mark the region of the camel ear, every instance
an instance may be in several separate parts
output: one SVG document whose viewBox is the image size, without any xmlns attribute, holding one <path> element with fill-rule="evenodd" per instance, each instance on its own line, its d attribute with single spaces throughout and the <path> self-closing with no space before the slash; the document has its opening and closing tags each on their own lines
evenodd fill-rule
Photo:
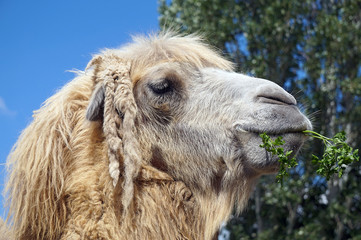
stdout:
<svg viewBox="0 0 361 240">
<path fill-rule="evenodd" d="M 104 107 L 105 90 L 103 85 L 102 84 L 98 84 L 100 85 L 95 89 L 90 101 L 89 105 L 87 109 L 86 118 L 91 121 L 97 121 L 103 119 Z"/>
</svg>

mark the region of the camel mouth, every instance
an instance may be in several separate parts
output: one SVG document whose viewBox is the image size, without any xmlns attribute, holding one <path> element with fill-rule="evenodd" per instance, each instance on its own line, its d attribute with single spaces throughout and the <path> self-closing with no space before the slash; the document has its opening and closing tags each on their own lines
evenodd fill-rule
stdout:
<svg viewBox="0 0 361 240">
<path fill-rule="evenodd" d="M 312 130 L 312 126 L 306 122 L 301 124 L 297 124 L 293 126 L 289 126 L 277 128 L 262 128 L 244 124 L 238 123 L 234 124 L 234 129 L 240 134 L 248 133 L 259 134 L 257 135 L 264 133 L 268 134 L 270 136 L 281 136 L 287 134 L 303 134 L 303 131 L 308 130 Z"/>
<path fill-rule="evenodd" d="M 298 153 L 301 148 L 308 137 L 303 133 L 301 132 L 290 132 L 288 133 L 284 133 L 281 135 L 270 135 L 271 138 L 275 138 L 279 136 L 283 136 L 282 137 L 285 142 L 285 144 L 281 146 L 284 150 L 285 152 L 290 151 L 292 151 L 290 158 L 295 157 Z M 269 173 L 273 173 L 278 172 L 279 168 L 279 160 L 277 156 L 275 156 L 263 149 L 264 153 L 266 157 L 266 161 L 263 164 L 263 170 L 267 169 L 268 174 Z"/>
<path fill-rule="evenodd" d="M 242 135 L 246 134 L 250 136 L 254 139 L 256 139 L 257 146 L 262 143 L 261 139 L 260 134 L 265 133 L 273 139 L 280 137 L 285 141 L 283 148 L 287 151 L 292 150 L 293 154 L 297 154 L 297 153 L 304 143 L 308 138 L 308 136 L 302 132 L 306 130 L 313 129 L 308 127 L 298 126 L 298 128 L 288 128 L 275 130 L 271 129 L 261 129 L 247 128 L 247 130 L 238 126 L 238 128 L 236 127 L 237 134 L 239 139 L 242 138 Z"/>
<path fill-rule="evenodd" d="M 278 158 L 259 146 L 262 144 L 262 139 L 259 135 L 262 133 L 266 133 L 273 139 L 281 136 L 285 143 L 282 147 L 285 151 L 292 151 L 292 157 L 296 155 L 299 151 L 308 137 L 303 132 L 304 130 L 311 129 L 311 126 L 306 124 L 296 124 L 292 127 L 285 127 L 276 129 L 268 128 L 259 128 L 254 126 L 235 124 L 234 126 L 235 136 L 238 143 L 235 151 L 241 153 L 239 159 L 246 159 L 248 167 L 252 169 L 257 176 L 265 174 L 273 174 L 279 172 L 279 163 Z M 244 152 L 253 152 L 249 155 L 247 154 L 243 155 Z M 242 150 L 246 148 L 246 151 Z"/>
</svg>

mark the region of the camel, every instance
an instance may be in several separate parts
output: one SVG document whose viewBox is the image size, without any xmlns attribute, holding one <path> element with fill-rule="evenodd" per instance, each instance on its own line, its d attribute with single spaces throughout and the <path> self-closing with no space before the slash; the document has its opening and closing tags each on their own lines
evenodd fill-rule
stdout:
<svg viewBox="0 0 361 240">
<path fill-rule="evenodd" d="M 234 65 L 196 35 L 181 36 L 170 32 L 145 37 L 134 37 L 133 42 L 117 49 L 107 49 L 94 56 L 86 69 L 46 101 L 42 107 L 34 113 L 33 121 L 22 133 L 8 158 L 9 176 L 6 188 L 9 206 L 8 226 L 14 239 L 211 239 L 215 237 L 222 223 L 226 222 L 234 210 L 238 213 L 245 208 L 252 189 L 261 175 L 275 173 L 278 169 L 278 160 L 259 147 L 261 143 L 260 133 L 266 132 L 273 137 L 282 136 L 286 142 L 285 149 L 297 152 L 305 140 L 302 130 L 311 129 L 311 123 L 298 108 L 295 98 L 273 82 L 234 72 Z"/>
</svg>

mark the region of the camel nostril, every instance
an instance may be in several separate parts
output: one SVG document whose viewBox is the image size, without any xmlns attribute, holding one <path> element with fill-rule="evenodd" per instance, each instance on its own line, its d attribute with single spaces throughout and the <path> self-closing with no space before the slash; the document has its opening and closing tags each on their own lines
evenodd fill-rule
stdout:
<svg viewBox="0 0 361 240">
<path fill-rule="evenodd" d="M 273 83 L 269 83 L 260 86 L 257 88 L 255 93 L 256 99 L 254 99 L 258 102 L 271 104 L 284 105 L 297 105 L 297 101 L 294 97 L 279 86 Z"/>
<path fill-rule="evenodd" d="M 290 97 L 288 96 L 280 95 L 276 96 L 272 95 L 274 96 L 260 95 L 262 96 L 258 96 L 259 101 L 263 103 L 273 104 L 284 105 L 296 105 L 297 103 L 297 102 L 294 98 L 294 97 L 290 95 Z"/>
</svg>

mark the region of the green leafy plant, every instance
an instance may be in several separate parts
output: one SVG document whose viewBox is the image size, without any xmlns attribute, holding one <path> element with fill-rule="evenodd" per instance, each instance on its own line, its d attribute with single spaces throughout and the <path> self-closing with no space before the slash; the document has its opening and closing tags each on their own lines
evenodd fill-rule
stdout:
<svg viewBox="0 0 361 240">
<path fill-rule="evenodd" d="M 278 160 L 280 164 L 280 168 L 277 176 L 276 177 L 276 181 L 282 184 L 283 186 L 283 178 L 289 176 L 289 174 L 287 170 L 294 167 L 298 165 L 296 158 L 294 157 L 291 158 L 292 152 L 293 151 L 289 151 L 285 152 L 284 149 L 280 146 L 284 145 L 285 141 L 283 140 L 281 136 L 278 137 L 274 140 L 272 140 L 270 136 L 269 136 L 265 133 L 261 133 L 260 136 L 262 138 L 263 144 L 260 145 L 260 147 L 265 148 L 267 152 L 269 152 L 273 155 L 278 157 Z"/>
<path fill-rule="evenodd" d="M 324 177 L 325 177 L 328 181 L 333 174 L 337 174 L 341 177 L 346 167 L 355 161 L 359 161 L 358 149 L 355 150 L 346 143 L 346 137 L 345 132 L 339 132 L 332 138 L 328 138 L 316 132 L 309 130 L 307 130 L 302 132 L 311 137 L 322 140 L 324 144 L 324 152 L 322 158 L 320 158 L 313 154 L 312 157 L 312 163 L 318 167 L 317 174 Z M 277 182 L 283 184 L 283 178 L 289 176 L 288 169 L 295 167 L 297 164 L 296 158 L 292 157 L 292 151 L 287 151 L 285 152 L 282 146 L 285 142 L 280 135 L 274 141 L 265 132 L 259 135 L 261 136 L 263 144 L 259 145 L 273 155 L 278 157 L 280 165 L 279 173 L 276 177 Z"/>
</svg>

